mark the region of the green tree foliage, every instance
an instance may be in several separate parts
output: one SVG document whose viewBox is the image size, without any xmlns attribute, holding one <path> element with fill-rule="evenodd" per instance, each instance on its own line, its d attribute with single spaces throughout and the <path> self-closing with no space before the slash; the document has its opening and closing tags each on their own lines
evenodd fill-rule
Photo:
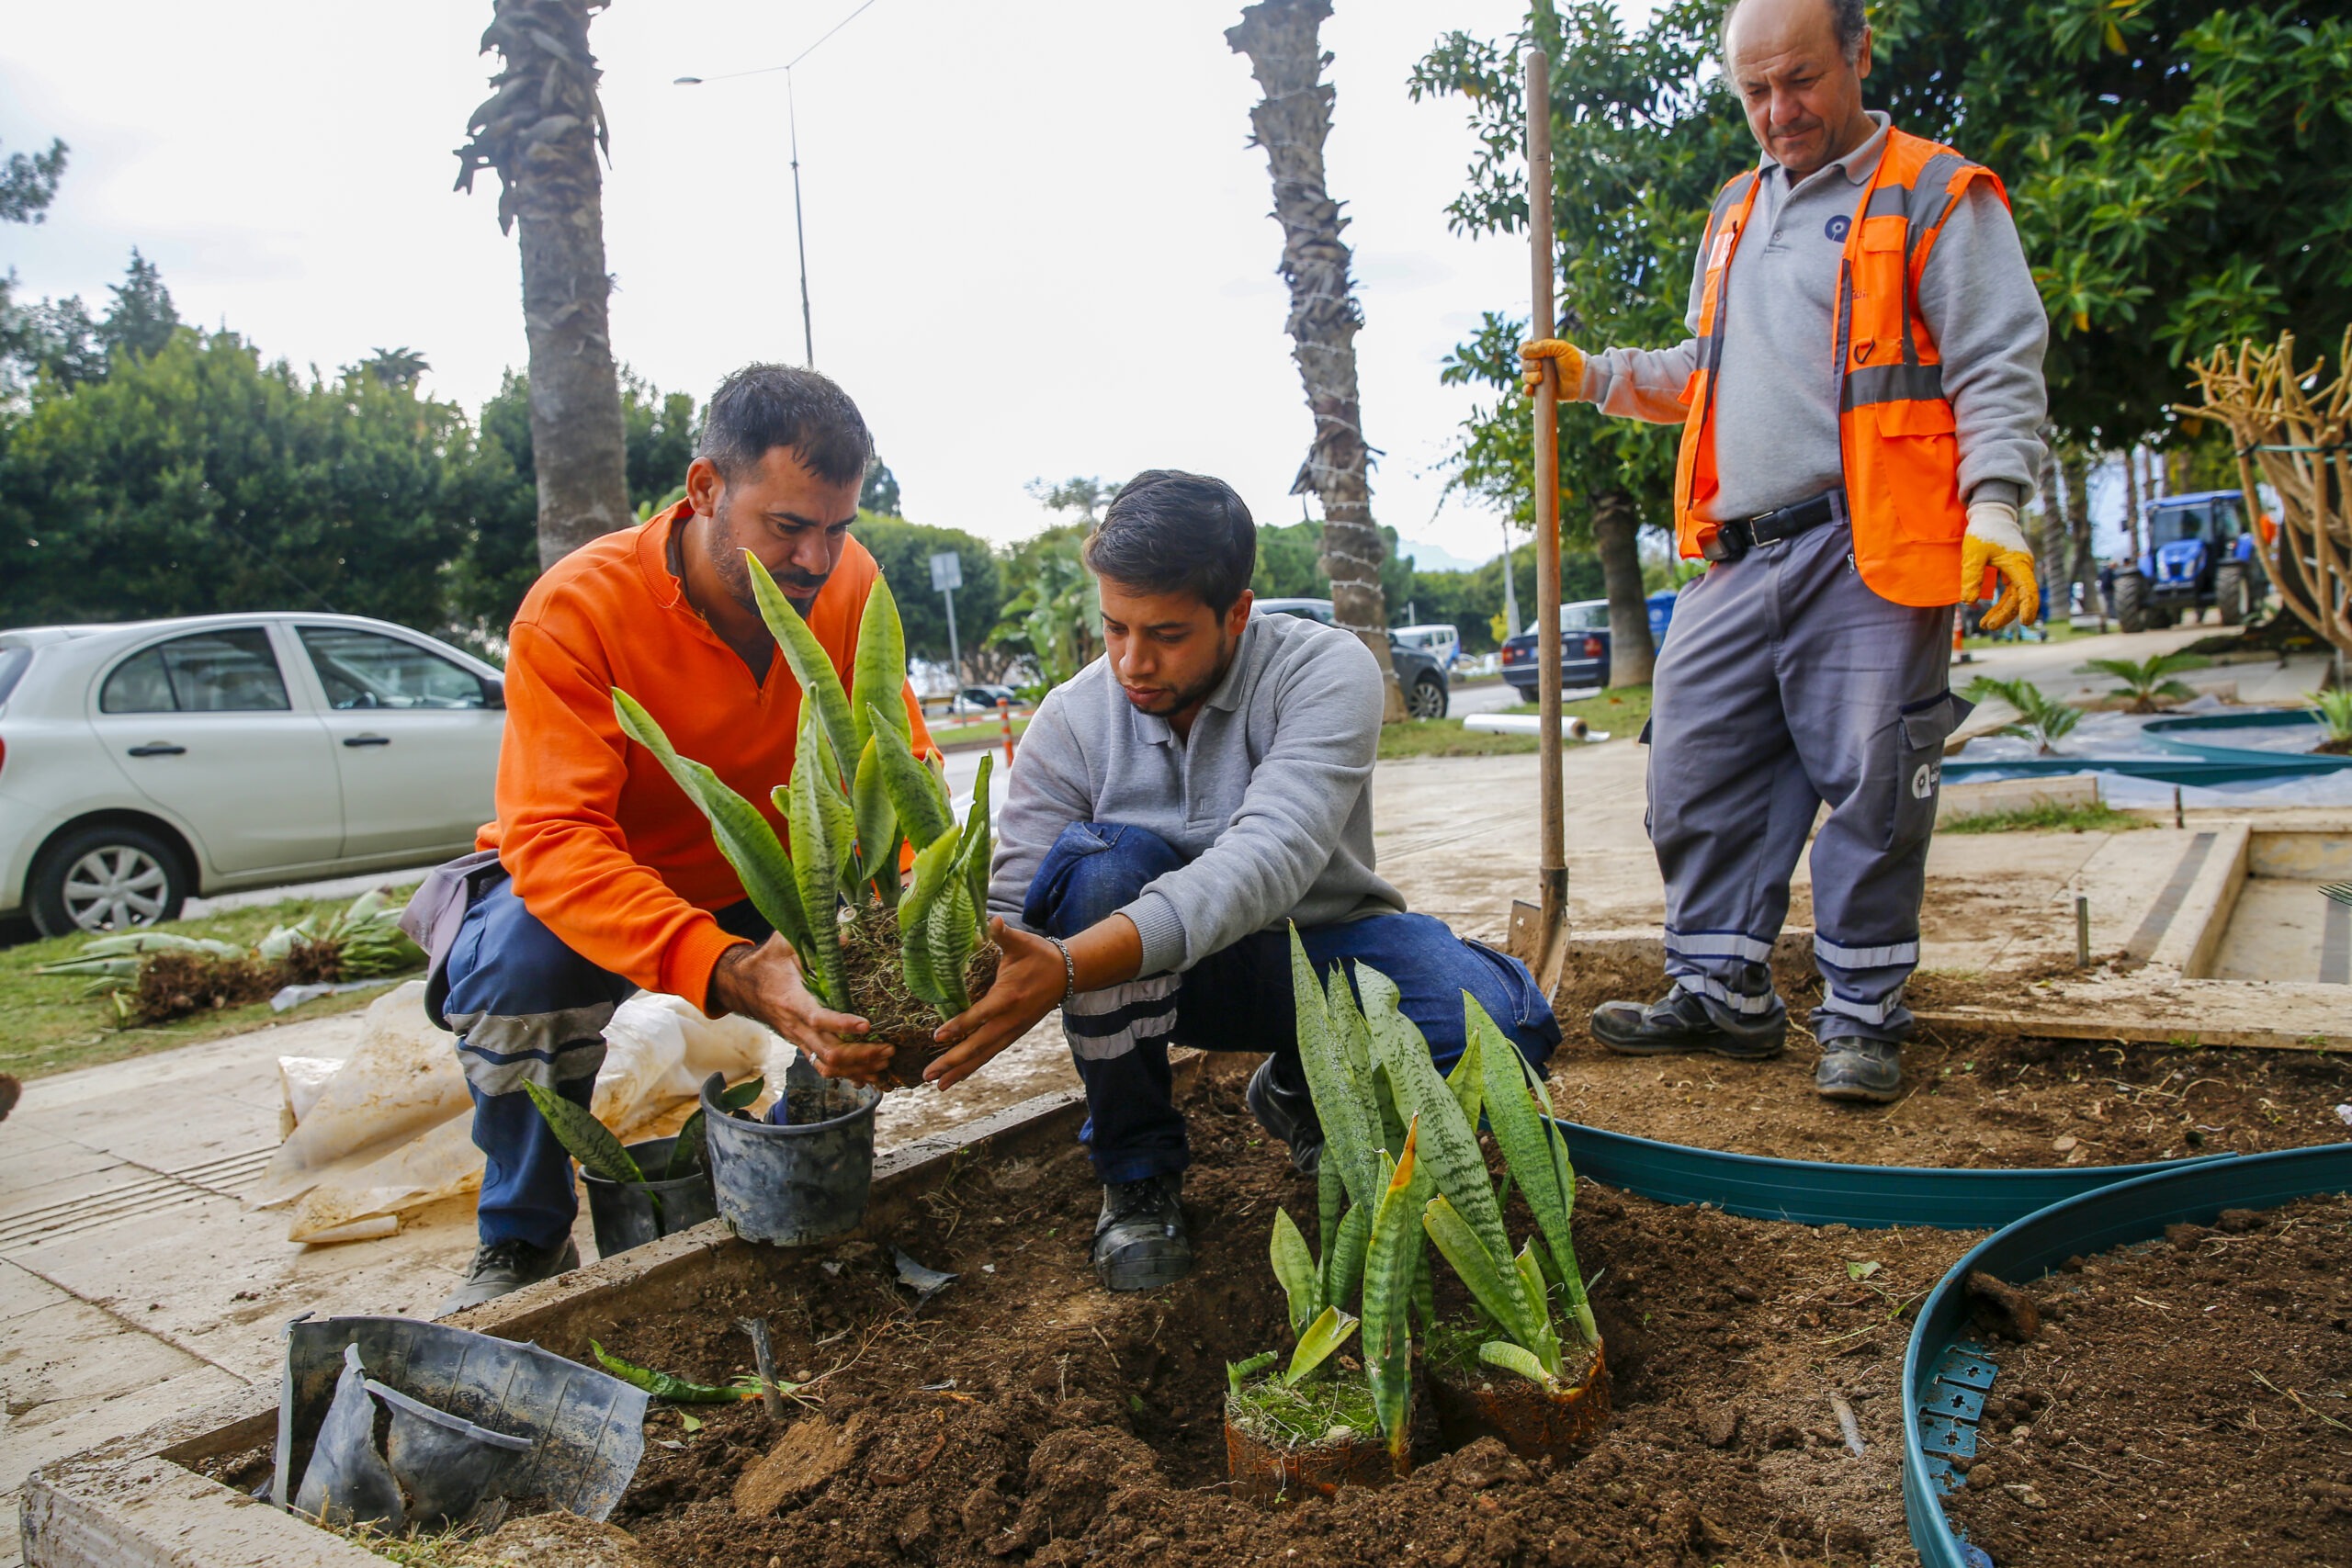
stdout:
<svg viewBox="0 0 2352 1568">
<path fill-rule="evenodd" d="M 397 389 L 413 388 L 431 368 L 430 363 L 422 353 L 402 346 L 396 348 L 377 348 L 356 367 L 371 376 L 387 388 Z"/>
<path fill-rule="evenodd" d="M 2238 5 L 2214 0 L 1886 0 L 1872 9 L 1875 67 L 1865 97 L 1906 130 L 1953 144 L 2003 175 L 2052 327 L 2049 368 L 2053 423 L 2083 444 L 2108 447 L 2169 428 L 2165 409 L 2182 395 L 2185 362 L 2217 344 L 2291 325 L 2310 342 L 2336 343 L 2352 310 L 2352 109 L 2339 85 L 2352 73 L 2352 23 L 2335 4 Z M 1714 68 L 1722 0 L 1679 0 L 1632 32 L 1604 0 L 1538 7 L 1527 36 L 1492 42 L 1457 32 L 1442 39 L 1414 73 L 1414 94 L 1461 96 L 1483 142 L 1452 219 L 1464 232 L 1521 232 L 1526 220 L 1519 49 L 1532 34 L 1551 51 L 1564 328 L 1590 345 L 1663 345 L 1681 339 L 1691 266 L 1713 192 L 1758 156 L 1749 131 Z M 1572 492 L 1607 486 L 1612 468 L 1651 523 L 1661 523 L 1672 466 L 1672 429 L 1606 421 L 1582 407 L 1563 410 L 1563 478 Z M 1465 426 L 1457 483 L 1526 514 L 1531 445 L 1525 400 L 1505 394 Z M 1450 379 L 1504 388 L 1515 379 L 1521 316 L 1494 311 L 1448 367 Z"/>
<path fill-rule="evenodd" d="M 0 164 L 0 222 L 39 224 L 45 221 L 46 210 L 53 199 L 67 162 L 69 148 L 62 140 L 52 139 L 49 148 L 40 152 L 16 152 Z"/>
<path fill-rule="evenodd" d="M 106 316 L 94 321 L 79 297 L 43 300 L 29 307 L 16 307 L 0 288 L 0 390 L 24 388 L 42 372 L 69 387 L 101 379 L 116 353 L 149 356 L 168 343 L 180 320 L 157 268 L 134 248 L 122 284 L 108 287 L 113 299 Z"/>
<path fill-rule="evenodd" d="M 859 511 L 888 517 L 903 516 L 899 485 L 894 474 L 876 454 L 864 481 L 859 501 Z"/>
<path fill-rule="evenodd" d="M 980 645 L 1003 611 L 1004 580 L 997 556 L 986 541 L 961 530 L 910 523 L 899 517 L 877 515 L 862 510 L 852 532 L 874 556 L 889 581 L 902 623 L 908 653 L 944 665 L 950 652 L 944 597 L 931 589 L 929 559 L 933 554 L 954 552 L 960 563 L 964 585 L 956 591 L 956 614 L 959 638 L 967 654 Z"/>
<path fill-rule="evenodd" d="M 1330 580 L 1322 568 L 1323 527 L 1319 523 L 1305 520 L 1295 524 L 1258 526 L 1258 559 L 1251 581 L 1252 591 L 1261 597 L 1330 597 Z M 1380 529 L 1385 545 L 1379 578 L 1391 626 L 1404 626 L 1406 609 L 1414 600 L 1417 577 L 1412 558 L 1403 554 L 1396 529 L 1385 525 Z"/>
<path fill-rule="evenodd" d="M 461 527 L 451 508 L 451 468 L 461 466 L 471 438 L 458 407 L 422 400 L 356 372 L 305 382 L 282 362 L 268 364 L 236 334 L 179 329 L 149 354 L 121 343 L 104 378 L 75 387 L 42 380 L 22 417 L 8 423 L 0 470 L 0 621 L 14 623 L 117 619 L 273 607 L 330 608 L 433 627 L 441 622 L 440 563 L 455 551 Z"/>
<path fill-rule="evenodd" d="M 1005 594 L 997 622 L 985 639 L 985 648 L 1008 659 L 1027 660 L 1041 683 L 1048 688 L 1069 679 L 1099 652 L 1101 606 L 1091 574 L 1085 569 L 1080 554 L 1088 525 L 1074 523 L 1053 525 L 1009 548 L 1001 564 Z"/>
<path fill-rule="evenodd" d="M 1415 608 L 1421 624 L 1449 623 L 1457 628 L 1464 654 L 1488 653 L 1499 646 L 1493 634 L 1493 622 L 1505 603 L 1502 580 L 1503 559 L 1499 555 L 1472 571 L 1417 571 L 1414 581 Z M 1598 555 L 1589 550 L 1563 550 L 1561 564 L 1562 603 L 1596 599 L 1604 595 L 1604 580 Z M 1531 617 L 1535 604 L 1536 564 L 1532 545 L 1519 545 L 1511 552 L 1515 591 L 1523 619 Z"/>
</svg>

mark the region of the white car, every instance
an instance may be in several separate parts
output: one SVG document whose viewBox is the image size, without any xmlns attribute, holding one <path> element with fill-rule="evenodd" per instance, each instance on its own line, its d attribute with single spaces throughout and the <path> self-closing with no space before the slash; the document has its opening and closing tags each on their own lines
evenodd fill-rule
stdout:
<svg viewBox="0 0 2352 1568">
<path fill-rule="evenodd" d="M 465 852 L 489 817 L 503 717 L 503 680 L 494 668 L 435 639 L 394 625 L 348 615 L 268 613 L 0 631 L 0 917 L 26 913 L 45 935 L 118 930 L 174 918 L 190 895 L 431 863 Z"/>
</svg>

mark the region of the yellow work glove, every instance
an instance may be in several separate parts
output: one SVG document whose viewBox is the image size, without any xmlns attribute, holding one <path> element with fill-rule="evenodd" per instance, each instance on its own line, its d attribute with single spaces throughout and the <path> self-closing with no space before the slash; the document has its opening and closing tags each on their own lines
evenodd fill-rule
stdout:
<svg viewBox="0 0 2352 1568">
<path fill-rule="evenodd" d="M 1973 603 L 1979 596 L 1984 576 L 1989 567 L 2000 579 L 1997 601 L 1981 616 L 1980 628 L 1993 633 L 2016 620 L 2028 626 L 2037 623 L 2041 610 L 2034 558 L 2019 526 L 2017 508 L 2003 502 L 1985 501 L 1968 505 L 1960 583 L 1960 603 Z"/>
<path fill-rule="evenodd" d="M 1583 382 L 1585 357 L 1581 350 L 1566 339 L 1545 338 L 1524 344 L 1521 348 L 1523 386 L 1527 395 L 1533 398 L 1542 382 L 1544 361 L 1548 360 L 1557 363 L 1560 395 L 1571 399 L 1577 397 Z"/>
</svg>

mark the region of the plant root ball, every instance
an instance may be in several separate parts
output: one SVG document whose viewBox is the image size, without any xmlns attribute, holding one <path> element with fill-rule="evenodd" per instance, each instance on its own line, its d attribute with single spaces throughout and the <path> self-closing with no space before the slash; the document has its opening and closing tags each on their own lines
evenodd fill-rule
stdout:
<svg viewBox="0 0 2352 1568">
<path fill-rule="evenodd" d="M 935 1008 L 913 995 L 907 987 L 895 912 L 876 904 L 861 907 L 841 923 L 840 931 L 850 990 L 850 1010 L 866 1019 L 872 1026 L 865 1041 L 890 1043 L 895 1054 L 877 1082 L 884 1090 L 919 1086 L 924 1066 L 944 1050 L 932 1036 L 944 1019 Z M 983 939 L 967 964 L 964 976 L 967 995 L 977 1000 L 993 983 L 1000 955 L 995 944 Z"/>
</svg>

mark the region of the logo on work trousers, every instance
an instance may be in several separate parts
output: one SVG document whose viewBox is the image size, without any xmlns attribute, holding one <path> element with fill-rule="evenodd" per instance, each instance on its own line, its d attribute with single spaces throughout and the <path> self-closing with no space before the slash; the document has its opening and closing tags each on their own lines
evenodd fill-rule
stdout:
<svg viewBox="0 0 2352 1568">
<path fill-rule="evenodd" d="M 1911 792 L 1915 798 L 1924 800 L 1929 798 L 1935 792 L 1939 782 L 1939 763 L 1922 763 L 1917 769 L 1911 781 Z"/>
</svg>

